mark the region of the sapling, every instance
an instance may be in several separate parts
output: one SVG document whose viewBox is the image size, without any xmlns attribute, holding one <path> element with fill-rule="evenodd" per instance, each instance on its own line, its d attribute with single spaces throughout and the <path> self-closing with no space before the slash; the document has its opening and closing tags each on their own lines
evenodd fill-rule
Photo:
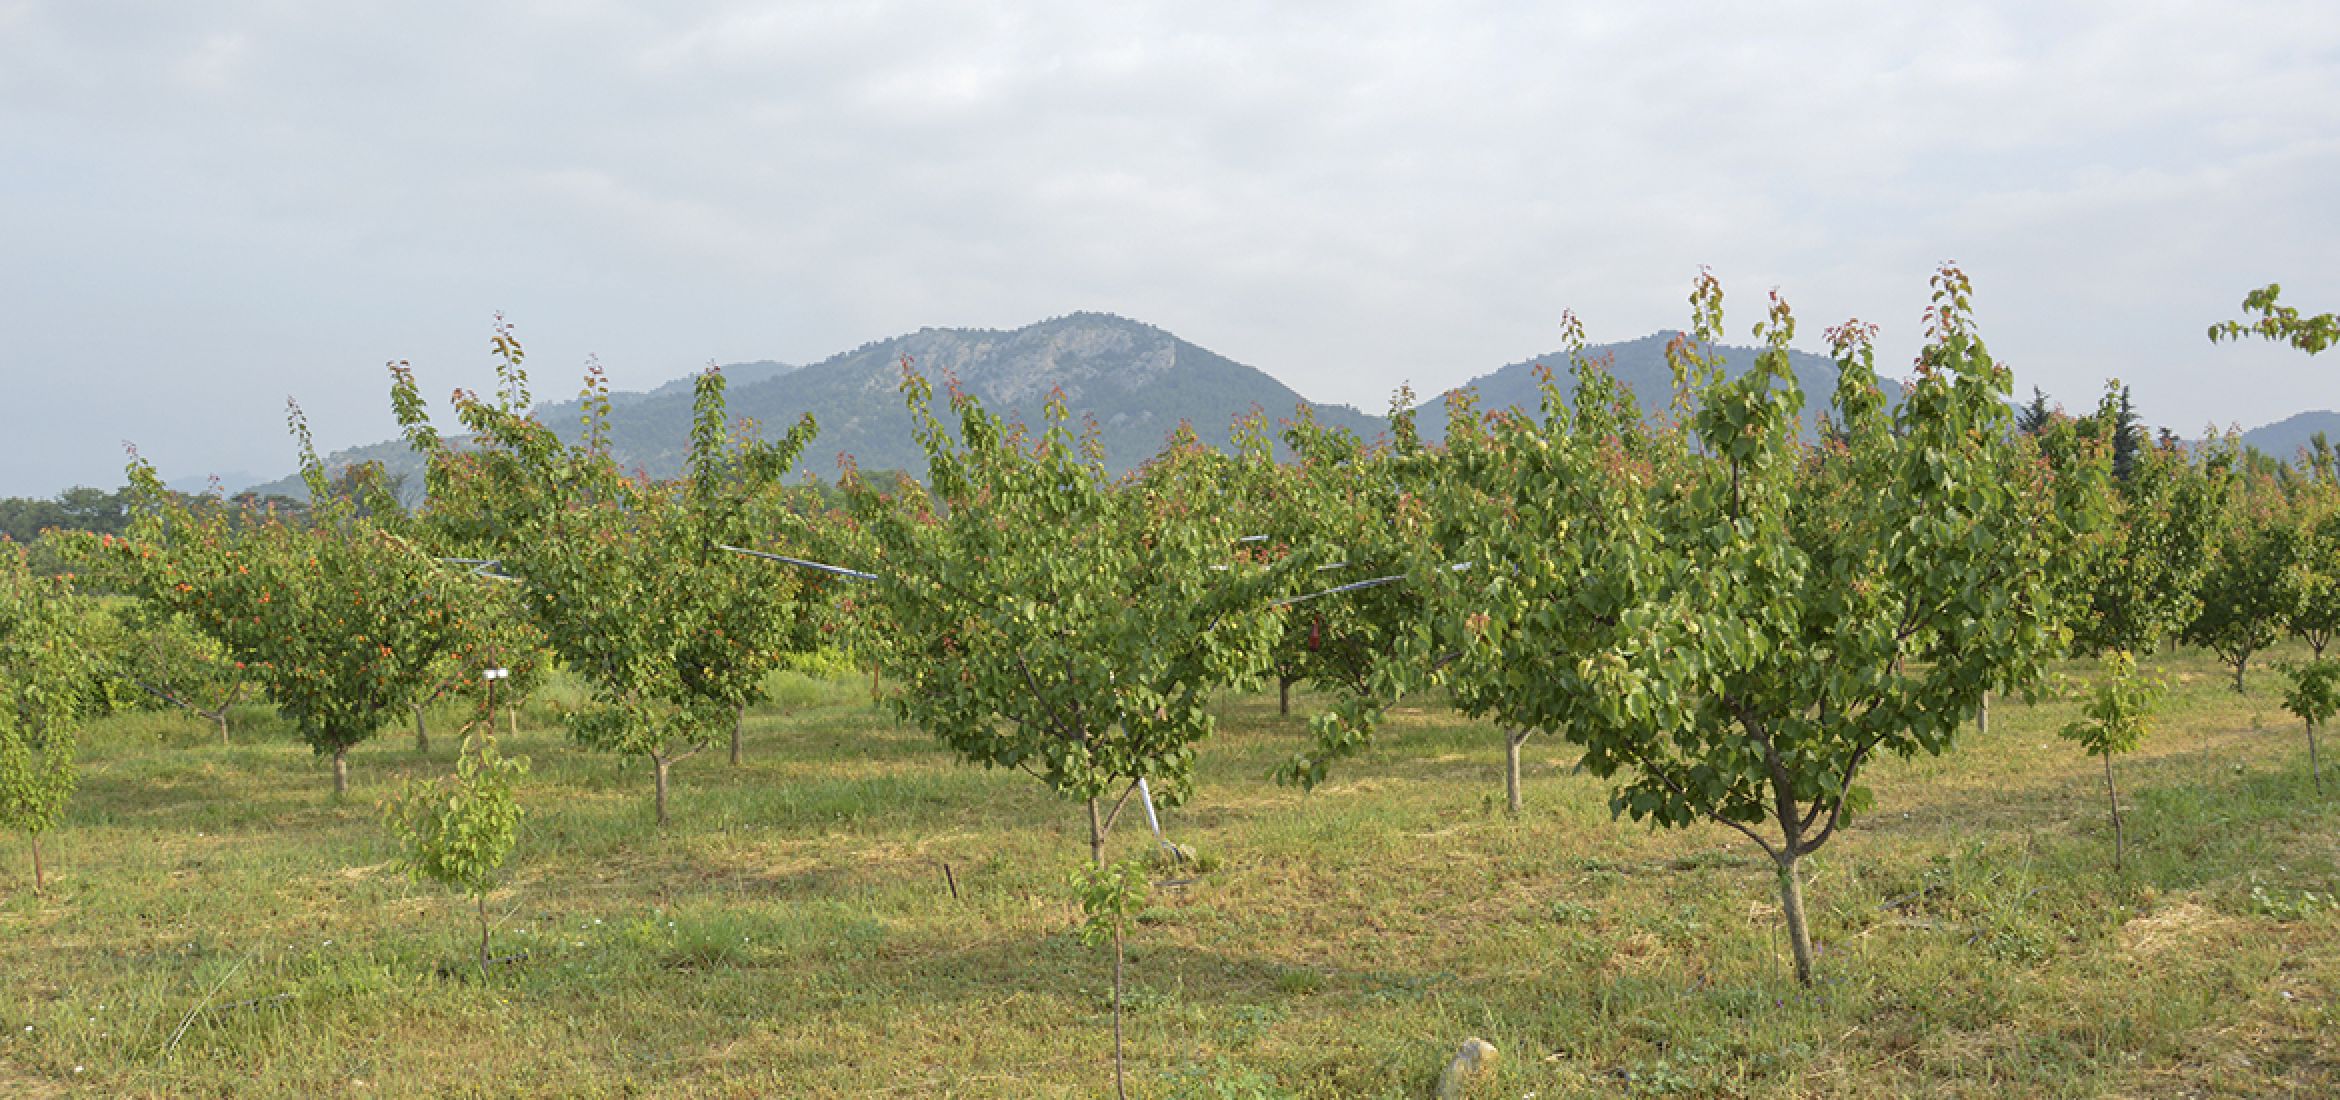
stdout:
<svg viewBox="0 0 2340 1100">
<path fill-rule="evenodd" d="M 81 709 L 81 690 L 94 671 L 94 662 L 83 638 L 87 626 L 69 584 L 62 579 L 37 576 L 29 569 L 24 548 L 0 538 L 0 825 L 29 836 L 36 895 L 46 887 L 40 842 L 42 834 L 56 825 L 76 783 L 74 723 Z"/>
<path fill-rule="evenodd" d="M 1113 947 L 1114 1064 L 1116 1096 L 1125 1098 L 1123 1025 L 1124 937 L 1126 925 L 1144 908 L 1148 885 L 1142 860 L 1127 860 L 1105 865 L 1085 864 L 1076 869 L 1071 882 L 1085 913 L 1080 937 L 1085 946 L 1096 947 L 1109 940 Z"/>
<path fill-rule="evenodd" d="M 2114 866 L 2117 871 L 2123 866 L 2123 835 L 2111 757 L 2133 751 L 2148 731 L 2149 716 L 2164 687 L 2158 679 L 2139 676 L 2133 655 L 2125 650 L 2112 650 L 2105 658 L 2105 672 L 2093 687 L 2082 718 L 2066 725 L 2058 735 L 2081 744 L 2089 755 L 2102 758 L 2114 840 Z"/>
<path fill-rule="evenodd" d="M 467 736 L 453 777 L 410 782 L 384 802 L 385 822 L 404 847 L 398 863 L 418 881 L 436 882 L 472 895 L 478 919 L 478 962 L 484 982 L 488 976 L 490 933 L 485 901 L 514 846 L 522 813 L 513 787 L 527 769 L 527 759 L 500 756 L 491 737 Z"/>
<path fill-rule="evenodd" d="M 2284 666 L 2289 681 L 2284 702 L 2286 708 L 2303 719 L 2306 731 L 2312 780 L 2319 795 L 2322 791 L 2317 748 L 2317 729 L 2340 710 L 2340 660 L 2320 658 L 2305 663 Z"/>
</svg>

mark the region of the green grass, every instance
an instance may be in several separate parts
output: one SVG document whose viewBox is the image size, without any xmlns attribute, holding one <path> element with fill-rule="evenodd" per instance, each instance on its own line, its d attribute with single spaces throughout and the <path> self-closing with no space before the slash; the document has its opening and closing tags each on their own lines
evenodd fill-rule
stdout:
<svg viewBox="0 0 2340 1100">
<path fill-rule="evenodd" d="M 1501 812 L 1500 738 L 1436 705 L 1400 711 L 1378 748 L 1305 797 L 1262 778 L 1306 733 L 1264 696 L 1230 702 L 1191 803 L 1164 816 L 1208 868 L 1158 892 L 1130 935 L 1132 1091 L 1147 1097 L 1426 1096 L 1457 1044 L 1478 1035 L 1502 1050 L 1485 1096 L 2339 1096 L 2340 798 L 2312 794 L 2301 736 L 2264 665 L 2237 697 L 2216 665 L 2191 655 L 2163 665 L 2175 688 L 2143 752 L 2120 761 L 2131 866 L 2113 873 L 2100 770 L 2055 735 L 2073 704 L 1998 702 L 1991 729 L 1943 759 L 1886 762 L 1873 773 L 1877 809 L 1809 863 L 1822 981 L 1809 991 L 1791 981 L 1769 874 L 1750 845 L 1715 826 L 1661 834 L 1609 819 L 1603 790 L 1560 741 L 1529 742 L 1526 815 Z M 490 897 L 497 951 L 527 955 L 479 981 L 463 901 L 397 876 L 374 801 L 400 779 L 450 768 L 453 721 L 445 714 L 428 758 L 398 729 L 352 755 L 353 796 L 334 802 L 326 768 L 263 709 L 244 711 L 233 747 L 172 715 L 125 715 L 90 730 L 70 820 L 46 842 L 53 888 L 35 899 L 22 838 L 0 838 L 0 1095 L 1094 1096 L 1110 1088 L 1109 960 L 1078 944 L 1067 875 L 1086 854 L 1082 817 L 1022 775 L 971 769 L 869 708 L 864 677 L 784 674 L 779 705 L 750 716 L 745 766 L 730 768 L 718 747 L 677 767 L 672 827 L 651 826 L 647 766 L 573 749 L 540 705 L 506 747 L 535 761 L 521 796 L 530 811 L 508 885 Z M 1118 853 L 1148 847 L 1135 810 L 1115 834 Z"/>
</svg>

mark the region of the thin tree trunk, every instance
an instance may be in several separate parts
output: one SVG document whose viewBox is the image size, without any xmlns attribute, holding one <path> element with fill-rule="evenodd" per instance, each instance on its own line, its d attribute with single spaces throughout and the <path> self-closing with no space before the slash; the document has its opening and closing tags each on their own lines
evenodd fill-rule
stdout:
<svg viewBox="0 0 2340 1100">
<path fill-rule="evenodd" d="M 2315 722 L 2307 722 L 2307 736 L 2311 769 L 2311 775 L 2316 792 L 2321 795 L 2322 791 L 2318 761 L 2318 755 Z"/>
<path fill-rule="evenodd" d="M 1289 677 L 1278 676 L 1279 700 L 1279 714 L 1285 716 L 1290 715 L 1290 690 L 1293 682 Z"/>
<path fill-rule="evenodd" d="M 2238 694 L 2246 693 L 2245 680 L 2245 672 L 2248 661 L 2248 654 L 2237 658 L 2233 663 L 2235 672 L 2234 681 L 2234 689 Z"/>
<path fill-rule="evenodd" d="M 414 717 L 415 733 L 415 751 L 419 754 L 427 754 L 430 748 L 428 731 L 424 706 L 416 703 L 412 708 Z"/>
<path fill-rule="evenodd" d="M 1505 731 L 1506 770 L 1505 777 L 1507 808 L 1509 814 L 1516 817 L 1522 812 L 1523 804 L 1521 785 L 1521 757 L 1522 747 L 1529 734 L 1527 730 Z"/>
<path fill-rule="evenodd" d="M 516 738 L 518 733 L 517 718 L 517 707 L 509 705 L 506 707 L 508 719 L 508 728 L 511 735 Z"/>
<path fill-rule="evenodd" d="M 1976 717 L 1978 734 L 1987 735 L 1989 731 L 1990 709 L 1990 694 L 1986 689 L 1981 696 Z"/>
<path fill-rule="evenodd" d="M 729 763 L 736 768 L 742 763 L 742 728 L 747 704 L 741 703 L 735 712 L 735 719 L 731 731 L 729 754 Z"/>
<path fill-rule="evenodd" d="M 1808 987 L 1813 984 L 1813 957 L 1798 874 L 1799 856 L 1789 854 L 1778 861 L 1778 879 L 1784 917 L 1790 939 L 1798 983 Z"/>
<path fill-rule="evenodd" d="M 45 878 L 39 832 L 30 834 L 32 859 L 34 874 L 34 892 L 37 897 L 45 891 Z"/>
<path fill-rule="evenodd" d="M 881 702 L 880 680 L 881 664 L 873 659 L 871 669 L 870 693 L 873 706 Z"/>
<path fill-rule="evenodd" d="M 337 748 L 334 752 L 332 759 L 333 784 L 334 794 L 338 797 L 347 794 L 347 748 Z"/>
<path fill-rule="evenodd" d="M 1117 917 L 1114 927 L 1114 1021 L 1116 1097 L 1120 1100 L 1127 1100 L 1124 1078 L 1123 1013 L 1123 994 L 1124 952 L 1122 927 Z"/>
<path fill-rule="evenodd" d="M 480 932 L 479 949 L 479 963 L 483 984 L 489 980 L 489 926 L 485 902 L 485 893 L 475 895 Z"/>
<path fill-rule="evenodd" d="M 2105 776 L 2115 841 L 2114 864 L 2116 872 L 2123 868 L 2124 843 L 2117 796 L 2111 760 L 2111 756 L 2108 752 L 2104 757 Z"/>
<path fill-rule="evenodd" d="M 1091 797 L 1087 803 L 1091 852 L 1094 866 L 1101 868 L 1105 866 L 1105 837 L 1098 799 Z"/>
<path fill-rule="evenodd" d="M 652 754 L 651 759 L 654 766 L 655 804 L 655 824 L 662 827 L 668 823 L 667 802 L 670 759 L 660 754 Z"/>
<path fill-rule="evenodd" d="M 230 744 L 230 731 L 227 707 L 224 705 L 210 715 L 218 726 L 222 746 L 227 748 Z"/>
</svg>

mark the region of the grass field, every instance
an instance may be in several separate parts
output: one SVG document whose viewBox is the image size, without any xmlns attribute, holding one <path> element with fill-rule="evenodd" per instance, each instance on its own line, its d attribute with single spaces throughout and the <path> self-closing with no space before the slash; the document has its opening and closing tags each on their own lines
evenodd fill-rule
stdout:
<svg viewBox="0 0 2340 1100">
<path fill-rule="evenodd" d="M 2339 1096 L 2340 799 L 2311 792 L 2302 737 L 2264 664 L 2238 697 L 2215 664 L 2190 654 L 2159 666 L 2174 691 L 2145 750 L 2120 762 L 2131 864 L 2114 874 L 2100 769 L 2055 735 L 2074 704 L 2000 702 L 1991 728 L 1940 760 L 1888 761 L 1873 773 L 1877 809 L 1807 864 L 1822 981 L 1809 991 L 1792 982 L 1768 869 L 1749 844 L 1716 826 L 1663 834 L 1609 819 L 1603 791 L 1559 741 L 1530 741 L 1524 816 L 1502 812 L 1500 738 L 1436 704 L 1401 711 L 1377 749 L 1307 796 L 1262 778 L 1306 733 L 1264 696 L 1232 701 L 1204 755 L 1196 799 L 1164 816 L 1205 869 L 1170 872 L 1130 939 L 1132 1093 L 1148 1097 L 1426 1097 L 1458 1043 L 1481 1036 L 1502 1052 L 1482 1096 Z M 1079 944 L 1067 876 L 1086 856 L 1083 817 L 1021 774 L 974 770 L 870 708 L 866 682 L 785 675 L 779 703 L 750 715 L 744 767 L 712 751 L 678 766 L 672 827 L 651 826 L 647 765 L 576 751 L 540 713 L 506 747 L 533 758 L 523 839 L 491 908 L 498 952 L 528 954 L 483 983 L 471 965 L 467 902 L 399 876 L 374 803 L 399 778 L 449 770 L 452 737 L 421 758 L 396 731 L 352 754 L 352 797 L 334 802 L 325 766 L 258 709 L 225 749 L 200 725 L 157 714 L 113 718 L 85 736 L 83 786 L 48 851 L 52 889 L 35 899 L 23 839 L 0 837 L 0 1096 L 1092 1096 L 1111 1092 L 1109 959 Z M 1114 835 L 1122 855 L 1151 845 L 1134 811 Z"/>
</svg>

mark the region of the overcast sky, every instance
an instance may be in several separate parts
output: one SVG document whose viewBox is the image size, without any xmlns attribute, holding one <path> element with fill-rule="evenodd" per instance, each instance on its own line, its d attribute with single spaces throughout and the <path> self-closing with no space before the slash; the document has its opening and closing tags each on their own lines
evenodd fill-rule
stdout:
<svg viewBox="0 0 2340 1100">
<path fill-rule="evenodd" d="M 518 323 L 539 396 L 567 396 L 591 352 L 621 388 L 647 388 L 710 360 L 810 360 L 926 325 L 1010 327 L 1083 308 L 1130 315 L 1277 376 L 1311 398 L 1381 408 L 1401 381 L 1430 392 L 1555 346 L 1560 311 L 1575 308 L 1597 342 L 1683 324 L 1691 276 L 1705 263 L 1724 280 L 1742 342 L 1773 285 L 1800 310 L 1807 345 L 1848 315 L 1881 322 L 1892 362 L 1907 362 L 1933 266 L 1956 258 L 1975 278 L 1983 334 L 2020 381 L 2084 406 L 2111 374 L 2131 381 L 2146 419 L 2186 431 L 2340 405 L 2340 362 L 2272 346 L 2209 346 L 2203 330 L 2268 280 L 2313 311 L 2340 308 L 2340 5 L 2301 3 L 1298 3 L 266 3 L 0 2 L 0 495 L 121 483 L 122 441 L 137 441 L 169 477 L 291 468 L 284 398 L 299 397 L 327 448 L 391 437 L 383 362 L 411 358 L 430 394 L 484 384 L 492 313 Z"/>
</svg>

